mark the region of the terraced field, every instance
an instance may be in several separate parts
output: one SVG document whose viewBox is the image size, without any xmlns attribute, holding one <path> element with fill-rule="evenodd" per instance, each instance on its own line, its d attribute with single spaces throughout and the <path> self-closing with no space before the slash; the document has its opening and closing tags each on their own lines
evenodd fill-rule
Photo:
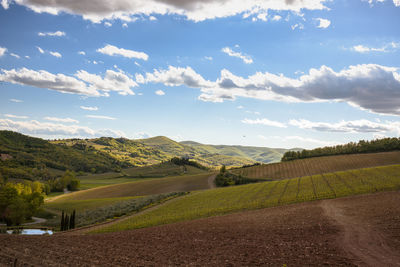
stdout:
<svg viewBox="0 0 400 267">
<path fill-rule="evenodd" d="M 76 200 L 99 199 L 108 198 L 127 197 L 160 194 L 172 192 L 181 192 L 207 189 L 209 188 L 208 179 L 212 173 L 207 172 L 202 174 L 171 177 L 148 179 L 127 183 L 105 186 L 100 187 L 76 192 L 64 195 L 58 198 L 55 202 L 62 202 L 70 200 Z"/>
<path fill-rule="evenodd" d="M 314 200 L 332 198 L 383 191 L 396 190 L 400 189 L 400 165 L 388 166 L 362 169 L 318 175 L 253 184 L 195 192 L 191 194 L 161 206 L 157 209 L 135 216 L 128 220 L 97 230 L 97 232 L 111 232 L 152 226 L 224 214 L 237 211 L 270 207 L 286 204 L 297 203 Z"/>
<path fill-rule="evenodd" d="M 323 173 L 327 173 L 339 171 L 343 171 L 355 169 L 388 165 L 396 164 L 400 164 L 400 151 L 396 151 L 392 152 L 375 153 L 361 154 L 344 155 L 336 156 L 329 156 L 296 160 L 278 163 L 269 164 L 231 170 L 235 174 L 250 178 L 264 179 L 277 179 L 275 180 L 290 178 L 314 175 Z"/>
</svg>

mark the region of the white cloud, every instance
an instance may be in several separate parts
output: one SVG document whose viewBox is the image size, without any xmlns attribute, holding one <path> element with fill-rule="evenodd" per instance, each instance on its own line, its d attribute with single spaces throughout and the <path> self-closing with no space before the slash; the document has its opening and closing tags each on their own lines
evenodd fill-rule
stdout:
<svg viewBox="0 0 400 267">
<path fill-rule="evenodd" d="M 298 127 L 302 129 L 310 129 L 318 131 L 329 132 L 337 132 L 360 133 L 372 133 L 395 132 L 400 134 L 400 122 L 392 122 L 388 121 L 384 123 L 374 122 L 368 120 L 362 119 L 363 120 L 344 121 L 344 120 L 337 123 L 313 122 L 303 119 L 299 120 L 290 120 L 289 124 Z"/>
<path fill-rule="evenodd" d="M 243 109 L 245 108 L 241 105 L 236 107 L 238 108 L 236 109 Z"/>
<path fill-rule="evenodd" d="M 104 26 L 106 27 L 110 27 L 113 25 L 111 23 L 107 21 L 107 22 L 104 23 Z"/>
<path fill-rule="evenodd" d="M 23 101 L 18 99 L 10 99 L 11 102 L 20 103 L 24 102 Z"/>
<path fill-rule="evenodd" d="M 79 51 L 78 54 L 81 55 L 85 55 L 87 54 L 83 51 Z"/>
<path fill-rule="evenodd" d="M 244 63 L 248 64 L 252 64 L 253 62 L 252 58 L 250 56 L 244 55 L 240 52 L 236 52 L 232 50 L 232 49 L 228 47 L 223 47 L 221 51 L 228 55 L 232 57 L 236 57 L 242 59 Z"/>
<path fill-rule="evenodd" d="M 33 10 L 34 12 L 43 13 L 43 12 L 55 15 L 59 14 L 63 12 L 80 15 L 85 19 L 98 23 L 104 20 L 111 20 L 118 19 L 129 22 L 135 18 L 131 16 L 176 14 L 184 16 L 188 19 L 198 22 L 210 19 L 229 17 L 245 13 L 259 14 L 268 12 L 268 10 L 281 11 L 291 11 L 299 13 L 302 10 L 322 10 L 328 8 L 323 4 L 329 0 L 288 0 L 284 1 L 270 0 L 206 0 L 192 0 L 188 1 L 176 0 L 139 0 L 135 1 L 117 0 L 113 0 L 110 4 L 110 0 L 99 0 L 94 3 L 90 1 L 40 0 L 7 0 L 2 0 L 3 8 L 8 7 L 8 3 L 11 1 L 16 4 L 25 6 Z"/>
<path fill-rule="evenodd" d="M 276 15 L 272 17 L 273 22 L 274 21 L 278 21 L 282 19 L 282 17 L 278 15 Z"/>
<path fill-rule="evenodd" d="M 161 90 L 158 90 L 154 93 L 156 94 L 160 96 L 166 95 L 165 94 L 165 92 Z"/>
<path fill-rule="evenodd" d="M 273 121 L 266 118 L 258 119 L 253 119 L 255 120 L 245 118 L 240 122 L 247 124 L 258 125 L 262 125 L 276 127 L 283 128 L 287 128 L 287 126 L 283 123 L 277 121 Z"/>
<path fill-rule="evenodd" d="M 400 0 L 393 0 L 393 2 L 396 7 L 400 7 Z"/>
<path fill-rule="evenodd" d="M 298 23 L 296 24 L 291 26 L 291 29 L 294 30 L 297 28 L 300 30 L 303 30 L 304 29 L 304 25 L 302 23 Z"/>
<path fill-rule="evenodd" d="M 121 48 L 111 45 L 108 44 L 102 48 L 98 49 L 97 48 L 97 52 L 111 56 L 118 55 L 129 58 L 134 58 L 141 59 L 146 61 L 148 60 L 148 56 L 147 54 L 143 52 L 139 52 L 131 50 Z"/>
<path fill-rule="evenodd" d="M 19 119 L 25 119 L 29 118 L 28 116 L 24 116 L 9 114 L 4 114 L 5 117 Z"/>
<path fill-rule="evenodd" d="M 331 22 L 331 21 L 327 19 L 318 18 L 316 19 L 319 23 L 320 24 L 316 27 L 321 28 L 328 28 L 330 26 Z"/>
<path fill-rule="evenodd" d="M 8 48 L 0 47 L 0 57 L 4 55 L 6 53 L 7 49 Z"/>
<path fill-rule="evenodd" d="M 88 127 L 76 125 L 66 125 L 58 123 L 45 123 L 34 120 L 28 121 L 15 121 L 8 119 L 0 119 L 0 130 L 10 130 L 20 132 L 26 134 L 36 135 L 41 136 L 49 136 L 53 138 L 62 136 L 63 137 L 99 137 L 104 136 L 123 137 L 127 136 L 122 132 L 109 129 L 105 129 L 95 130 Z"/>
<path fill-rule="evenodd" d="M 128 24 L 127 23 L 123 23 L 122 26 L 124 28 L 128 28 Z"/>
<path fill-rule="evenodd" d="M 37 46 L 36 47 L 41 54 L 44 54 L 44 51 L 41 47 Z"/>
<path fill-rule="evenodd" d="M 214 82 L 208 81 L 189 67 L 183 68 L 169 66 L 167 70 L 156 70 L 152 73 L 146 73 L 145 76 L 137 73 L 136 78 L 137 83 L 145 83 L 150 82 L 161 83 L 167 86 L 178 86 L 183 85 L 194 88 L 199 88 L 202 93 L 199 97 L 200 101 L 221 102 L 225 100 L 234 100 L 238 97 L 243 97 L 264 100 L 271 100 L 289 102 L 308 102 L 339 101 L 377 113 L 396 115 L 400 115 L 400 75 L 398 68 L 372 64 L 364 64 L 352 66 L 337 72 L 326 66 L 322 66 L 318 69 L 310 68 L 309 73 L 296 78 L 287 77 L 282 74 L 278 75 L 266 72 L 258 72 L 246 78 L 234 75 L 230 71 L 223 69 L 218 79 Z"/>
<path fill-rule="evenodd" d="M 296 136 L 268 136 L 258 135 L 258 138 L 269 141 L 274 140 L 272 144 L 276 143 L 275 139 L 286 144 L 286 147 L 292 148 L 296 147 L 307 148 L 313 148 L 323 146 L 331 146 L 339 144 L 339 142 L 326 141 L 308 137 Z"/>
<path fill-rule="evenodd" d="M 384 45 L 380 47 L 370 47 L 363 45 L 355 45 L 350 49 L 356 52 L 362 53 L 379 52 L 392 52 L 398 49 L 400 45 L 400 43 L 392 42 L 389 43 Z"/>
<path fill-rule="evenodd" d="M 207 56 L 203 57 L 207 60 L 212 61 L 213 59 L 213 57 L 209 56 Z"/>
<path fill-rule="evenodd" d="M 79 70 L 75 76 L 81 80 L 86 82 L 90 84 L 89 87 L 92 90 L 98 91 L 100 90 L 106 92 L 115 91 L 122 95 L 134 95 L 134 93 L 131 89 L 132 87 L 136 87 L 137 83 L 133 80 L 126 74 L 122 71 L 107 70 L 103 78 L 100 76 L 95 74 L 91 74 L 83 70 Z"/>
<path fill-rule="evenodd" d="M 50 117 L 45 117 L 44 120 L 59 122 L 68 123 L 78 123 L 80 122 L 76 120 L 71 118 L 66 118 Z"/>
<path fill-rule="evenodd" d="M 62 31 L 57 31 L 55 32 L 39 32 L 38 35 L 39 36 L 45 37 L 43 36 L 59 37 L 66 36 L 66 33 Z"/>
<path fill-rule="evenodd" d="M 49 51 L 50 54 L 55 57 L 60 58 L 63 56 L 58 52 Z"/>
<path fill-rule="evenodd" d="M 13 69 L 7 70 L 2 69 L 0 73 L 0 81 L 23 85 L 49 89 L 65 93 L 79 94 L 89 96 L 108 96 L 110 91 L 115 91 L 122 95 L 135 95 L 131 88 L 137 86 L 136 82 L 134 81 L 122 71 L 117 72 L 113 70 L 107 70 L 104 77 L 95 74 L 91 74 L 83 70 L 78 71 L 74 77 L 61 74 L 53 74 L 43 70 L 36 71 L 25 68 L 17 70 Z"/>
<path fill-rule="evenodd" d="M 167 86 L 176 86 L 185 85 L 194 88 L 214 86 L 210 81 L 206 81 L 202 76 L 198 74 L 190 67 L 185 68 L 169 66 L 167 70 L 156 70 L 152 73 L 146 73 L 144 77 L 140 74 L 136 74 L 136 81 L 139 83 L 161 83 Z"/>
<path fill-rule="evenodd" d="M 30 56 L 25 56 L 25 58 L 30 59 Z"/>
<path fill-rule="evenodd" d="M 116 120 L 116 118 L 108 116 L 100 115 L 86 115 L 87 118 L 101 119 L 110 120 Z"/>
<path fill-rule="evenodd" d="M 9 7 L 10 1 L 12 0 L 1 0 L 1 4 L 4 9 L 8 9 Z"/>
<path fill-rule="evenodd" d="M 98 107 L 94 106 L 95 107 L 85 106 L 80 106 L 81 109 L 91 111 L 97 111 L 98 109 Z"/>
<path fill-rule="evenodd" d="M 155 21 L 158 19 L 156 17 L 152 16 L 150 16 L 149 19 L 151 21 Z"/>
<path fill-rule="evenodd" d="M 20 56 L 16 54 L 12 53 L 10 53 L 10 55 L 18 59 L 20 59 Z"/>
</svg>

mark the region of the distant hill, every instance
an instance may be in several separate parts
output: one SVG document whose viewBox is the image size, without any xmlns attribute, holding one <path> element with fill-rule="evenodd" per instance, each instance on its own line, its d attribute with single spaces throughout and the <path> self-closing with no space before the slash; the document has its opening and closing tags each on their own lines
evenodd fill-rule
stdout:
<svg viewBox="0 0 400 267">
<path fill-rule="evenodd" d="M 191 141 L 184 141 L 179 143 L 194 148 L 198 151 L 202 153 L 209 154 L 219 154 L 227 156 L 243 158 L 253 161 L 265 163 L 279 162 L 285 152 L 290 151 L 287 149 L 272 148 L 262 147 L 244 146 L 216 145 L 208 145 L 195 142 Z M 297 149 L 290 149 L 293 150 L 299 150 Z"/>
<path fill-rule="evenodd" d="M 131 139 L 105 137 L 89 139 L 66 139 L 49 141 L 38 138 L 31 137 L 11 131 L 0 131 L 0 174 L 8 178 L 34 179 L 38 177 L 45 179 L 60 175 L 66 170 L 100 173 L 111 171 L 118 171 L 123 168 L 147 166 L 169 161 L 172 157 L 184 157 L 194 160 L 207 167 L 217 167 L 222 165 L 231 166 L 238 166 L 249 165 L 259 162 L 266 163 L 278 161 L 287 150 L 257 147 L 215 145 L 206 145 L 191 141 L 177 142 L 166 137 L 160 136 L 145 139 L 129 140 Z"/>
</svg>

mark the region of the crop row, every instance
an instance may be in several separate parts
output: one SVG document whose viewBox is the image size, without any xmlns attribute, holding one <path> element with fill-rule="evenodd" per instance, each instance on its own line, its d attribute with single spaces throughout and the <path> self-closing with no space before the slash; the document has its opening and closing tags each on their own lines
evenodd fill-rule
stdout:
<svg viewBox="0 0 400 267">
<path fill-rule="evenodd" d="M 306 176 L 339 171 L 344 171 L 354 169 L 386 165 L 395 164 L 400 164 L 400 151 L 395 151 L 393 152 L 347 155 L 333 156 L 320 157 L 270 164 L 256 166 L 232 170 L 235 174 L 250 178 L 278 179 L 282 179 Z"/>
<path fill-rule="evenodd" d="M 380 191 L 400 189 L 400 165 L 380 167 L 340 172 L 267 182 L 195 192 L 188 195 L 167 203 L 159 208 L 133 217 L 120 223 L 98 230 L 101 232 L 109 232 L 146 227 L 224 214 L 237 211 L 270 207 L 286 204 L 296 203 L 321 199 L 333 198 Z"/>
</svg>

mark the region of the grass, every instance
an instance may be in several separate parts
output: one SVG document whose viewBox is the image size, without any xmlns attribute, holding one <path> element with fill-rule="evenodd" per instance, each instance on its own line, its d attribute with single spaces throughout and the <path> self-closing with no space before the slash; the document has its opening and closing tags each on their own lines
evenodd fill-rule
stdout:
<svg viewBox="0 0 400 267">
<path fill-rule="evenodd" d="M 105 220 L 140 211 L 141 210 L 148 206 L 160 203 L 168 199 L 174 198 L 185 193 L 180 193 L 172 192 L 174 193 L 161 194 L 142 197 L 132 197 L 112 198 L 81 200 L 77 200 L 47 203 L 44 208 L 45 210 L 50 211 L 57 215 L 46 223 L 43 224 L 47 226 L 58 227 L 60 223 L 60 215 L 63 210 L 70 215 L 75 209 L 76 213 L 76 225 L 79 227 L 105 221 Z"/>
<path fill-rule="evenodd" d="M 394 190 L 400 189 L 400 165 L 370 168 L 318 175 L 253 184 L 195 192 L 175 201 L 167 203 L 159 208 L 146 213 L 140 214 L 128 220 L 97 230 L 96 232 L 110 232 L 141 228 L 212 216 L 225 214 L 238 211 L 256 209 L 301 202 L 375 192 L 379 191 Z"/>
<path fill-rule="evenodd" d="M 277 180 L 282 179 L 300 177 L 332 172 L 371 167 L 395 164 L 400 164 L 400 151 L 396 151 L 392 152 L 373 153 L 363 154 L 355 154 L 349 155 L 329 156 L 312 158 L 296 160 L 278 163 L 262 165 L 250 167 L 231 170 L 234 173 L 248 178 L 265 179 L 273 179 Z"/>
<path fill-rule="evenodd" d="M 208 188 L 208 177 L 213 174 L 209 172 L 200 174 L 161 178 L 151 179 L 147 179 L 133 182 L 100 187 L 67 194 L 54 201 L 55 202 L 63 202 L 69 200 L 77 200 L 98 199 L 122 197 L 142 196 L 167 193 L 172 192 L 182 192 L 206 189 Z"/>
</svg>

